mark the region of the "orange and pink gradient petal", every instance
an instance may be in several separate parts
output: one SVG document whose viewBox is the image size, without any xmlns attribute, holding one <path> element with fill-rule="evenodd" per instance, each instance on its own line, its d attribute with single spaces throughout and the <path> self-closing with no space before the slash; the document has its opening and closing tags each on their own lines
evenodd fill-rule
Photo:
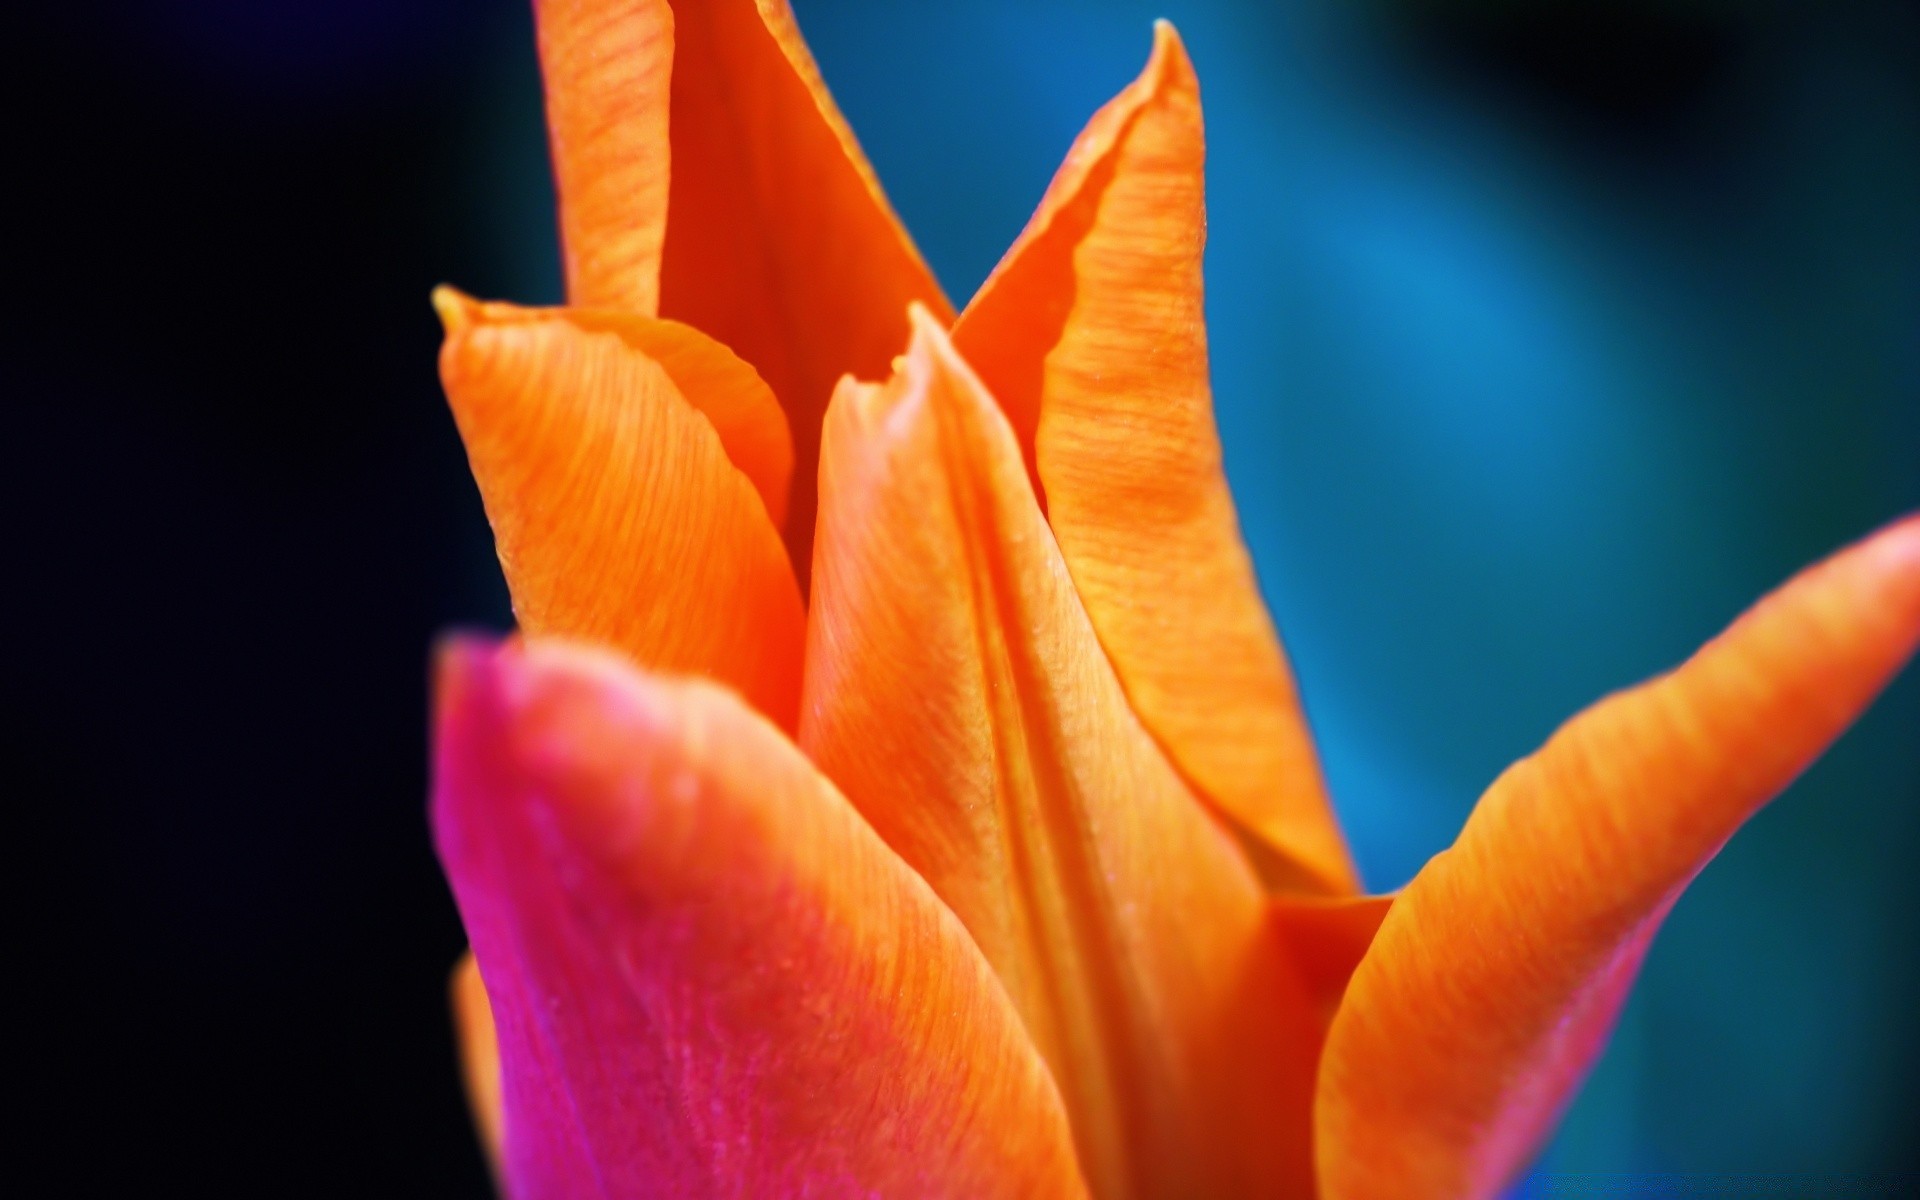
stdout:
<svg viewBox="0 0 1920 1200">
<path fill-rule="evenodd" d="M 490 998 L 500 1055 L 502 1176 L 512 1196 L 656 1195 L 1017 1197 L 1084 1198 L 1061 1099 L 1002 988 L 957 920 L 775 728 L 722 688 L 644 675 L 608 653 L 558 644 L 500 647 L 456 641 L 441 654 L 433 830 Z"/>
</svg>

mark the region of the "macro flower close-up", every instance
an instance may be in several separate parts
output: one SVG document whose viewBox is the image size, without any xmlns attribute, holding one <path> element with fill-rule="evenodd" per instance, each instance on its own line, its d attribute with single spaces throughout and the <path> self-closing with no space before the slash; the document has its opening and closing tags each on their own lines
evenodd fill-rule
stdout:
<svg viewBox="0 0 1920 1200">
<path fill-rule="evenodd" d="M 1363 890 L 1230 498 L 1214 418 L 1202 284 L 1205 144 L 1197 73 L 1172 25 L 1157 25 L 1144 69 L 1085 125 L 1024 229 L 964 307 L 950 304 L 896 217 L 782 0 L 539 0 L 536 16 L 567 291 L 564 307 L 523 307 L 440 289 L 441 378 L 492 528 L 521 636 L 447 640 L 435 664 L 432 825 L 473 951 L 453 982 L 466 1084 L 501 1189 L 512 1196 L 1488 1197 L 1530 1165 L 1602 1049 L 1660 923 L 1725 842 L 1863 713 L 1920 644 L 1920 518 L 1902 518 L 1787 581 L 1682 664 L 1588 707 L 1488 785 L 1456 839 L 1392 894 Z"/>
<path fill-rule="evenodd" d="M 21 1108 L 9 1196 L 576 1200 L 1556 1200 L 1563 1197 L 1920 1197 L 1920 8 L 1909 1 L 1533 0 L 117 0 L 12 11 L 9 301 L 0 336 L 13 638 L 7 681 Z"/>
</svg>

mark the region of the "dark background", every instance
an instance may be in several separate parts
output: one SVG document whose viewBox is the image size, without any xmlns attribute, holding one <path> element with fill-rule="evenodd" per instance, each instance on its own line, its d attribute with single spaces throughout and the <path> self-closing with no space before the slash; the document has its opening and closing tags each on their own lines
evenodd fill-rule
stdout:
<svg viewBox="0 0 1920 1200">
<path fill-rule="evenodd" d="M 510 622 L 480 507 L 434 375 L 433 283 L 534 303 L 559 294 L 529 14 L 520 0 L 132 0 L 9 11 L 4 399 L 11 626 L 19 648 L 6 699 L 17 757 L 13 965 L 28 1194 L 482 1195 L 485 1185 L 458 1091 L 444 1005 L 445 972 L 464 943 L 424 827 L 425 658 L 437 631 Z M 1674 661 L 1799 564 L 1920 503 L 1920 17 L 1897 3 L 1053 2 L 938 4 L 795 0 L 826 74 L 949 291 L 964 298 L 1019 227 L 1080 122 L 1140 67 L 1153 15 L 1179 23 L 1207 87 L 1213 227 L 1210 293 L 1221 423 L 1250 541 L 1298 664 L 1334 786 L 1370 884 L 1396 887 L 1448 840 L 1481 786 L 1581 704 Z M 1908 1170 L 1920 1101 L 1920 690 L 1911 672 L 1831 757 L 1735 843 L 1676 911 L 1614 1045 L 1546 1161 L 1564 1171 Z"/>
</svg>

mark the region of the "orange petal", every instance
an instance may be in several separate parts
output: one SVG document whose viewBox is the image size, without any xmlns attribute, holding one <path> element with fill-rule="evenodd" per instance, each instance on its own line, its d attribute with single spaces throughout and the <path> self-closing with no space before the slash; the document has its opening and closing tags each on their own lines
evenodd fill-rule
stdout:
<svg viewBox="0 0 1920 1200">
<path fill-rule="evenodd" d="M 470 1109 L 483 1151 L 497 1183 L 500 1179 L 503 1138 L 500 1069 L 495 1026 L 484 985 L 471 950 L 458 963 L 451 978 L 450 992 L 461 1071 Z"/>
<path fill-rule="evenodd" d="M 1393 895 L 1336 897 L 1282 896 L 1273 900 L 1273 914 L 1282 941 L 1288 946 L 1297 972 L 1318 1002 L 1323 1022 L 1330 1020 L 1338 1008 L 1353 973 L 1365 955 L 1395 899 Z"/>
<path fill-rule="evenodd" d="M 760 495 L 731 461 L 713 425 L 694 410 L 663 363 L 677 363 L 674 352 L 655 360 L 647 343 L 624 340 L 642 321 L 609 324 L 608 317 L 477 304 L 444 289 L 435 294 L 448 329 L 440 369 L 490 520 L 519 621 L 529 634 L 559 634 L 611 643 L 647 667 L 704 674 L 735 687 L 771 718 L 790 724 L 797 696 L 805 617 L 793 573 Z M 687 339 L 673 333 L 671 351 L 684 350 Z"/>
<path fill-rule="evenodd" d="M 1213 420 L 1202 297 L 1204 144 L 1197 82 L 1177 35 L 1162 21 L 1145 73 L 1099 113 L 1077 141 L 1028 227 L 958 321 L 953 340 L 1007 412 L 1043 488 L 1050 523 L 1082 600 L 1136 711 L 1186 776 L 1248 835 L 1262 873 L 1277 890 L 1349 893 L 1357 886 L 1354 871 L 1325 794 L 1307 725 L 1239 531 Z"/>
<path fill-rule="evenodd" d="M 842 384 L 827 417 L 801 743 L 882 835 L 958 914 L 995 967 L 1063 1090 L 1089 1181 L 1101 1197 L 1290 1194 L 1310 1186 L 1306 1129 L 1317 1026 L 1267 919 L 1265 893 L 1233 838 L 1190 793 L 1133 714 L 1079 602 L 1029 487 L 1008 423 L 929 314 L 916 308 L 914 341 L 887 385 Z"/>
<path fill-rule="evenodd" d="M 607 309 L 566 309 L 526 308 L 506 303 L 476 302 L 448 288 L 442 306 L 462 321 L 483 320 L 494 325 L 561 320 L 582 331 L 612 333 L 633 350 L 654 362 L 666 375 L 680 395 L 712 424 L 729 461 L 746 476 L 760 495 L 773 526 L 783 522 L 792 477 L 793 451 L 785 417 L 770 389 L 752 367 L 719 342 L 683 323 Z"/>
<path fill-rule="evenodd" d="M 941 291 L 897 220 L 843 118 L 829 96 L 784 0 L 708 0 L 677 5 L 671 115 L 672 184 L 661 280 L 661 311 L 716 336 L 758 369 L 788 412 L 799 471 L 786 536 L 802 572 L 809 562 L 815 509 L 814 487 L 821 415 L 837 379 L 846 372 L 877 378 L 905 340 L 905 305 L 915 299 L 947 313 Z"/>
<path fill-rule="evenodd" d="M 669 182 L 668 144 L 670 79 L 674 52 L 673 15 L 667 0 L 536 0 L 535 8 L 569 299 L 575 305 L 617 308 L 652 316 L 658 309 L 660 256 L 666 225 Z"/>
<path fill-rule="evenodd" d="M 1084 1197 L 1058 1095 L 999 984 L 957 920 L 777 730 L 725 691 L 700 681 L 668 682 L 596 650 L 533 642 L 523 648 L 456 645 L 442 658 L 434 818 L 436 842 L 484 974 L 500 1045 L 507 1189 L 514 1195 Z"/>
<path fill-rule="evenodd" d="M 1601 1046 L 1652 933 L 1677 895 L 1747 818 L 1789 783 L 1864 709 L 1920 642 L 1920 517 L 1913 517 L 1799 575 L 1668 676 L 1603 701 L 1562 728 L 1538 753 L 1507 771 L 1480 801 L 1453 848 L 1433 859 L 1404 891 L 1355 974 L 1329 1036 L 1315 1111 L 1324 1200 L 1415 1195 L 1490 1196 L 1531 1157 Z"/>
</svg>

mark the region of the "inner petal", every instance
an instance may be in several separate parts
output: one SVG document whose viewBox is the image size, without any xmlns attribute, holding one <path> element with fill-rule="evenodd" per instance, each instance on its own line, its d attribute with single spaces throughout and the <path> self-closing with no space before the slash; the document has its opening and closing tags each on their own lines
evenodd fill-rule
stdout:
<svg viewBox="0 0 1920 1200">
<path fill-rule="evenodd" d="M 1230 832 L 1192 795 L 1133 713 L 1080 602 L 1034 497 L 1008 422 L 928 313 L 917 311 L 913 344 L 886 385 L 843 384 L 827 416 L 822 455 L 822 498 L 801 721 L 802 745 L 883 836 L 956 911 L 999 974 L 1063 1091 L 1088 1180 L 1103 1197 L 1286 1194 L 1309 1186 L 1307 1117 L 1319 1010 L 1294 970 L 1256 874 Z"/>
</svg>

